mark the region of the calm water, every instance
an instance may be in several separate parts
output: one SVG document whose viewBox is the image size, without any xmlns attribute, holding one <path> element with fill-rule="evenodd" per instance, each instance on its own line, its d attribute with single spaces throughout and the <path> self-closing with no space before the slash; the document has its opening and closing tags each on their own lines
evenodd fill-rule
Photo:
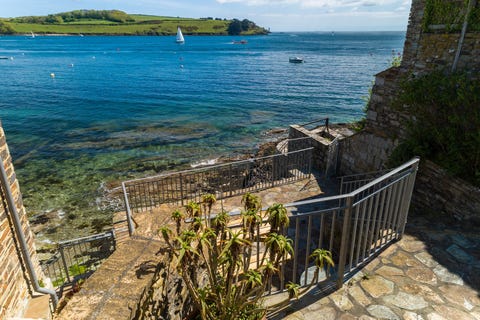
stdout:
<svg viewBox="0 0 480 320">
<path fill-rule="evenodd" d="M 53 239 L 69 237 L 72 230 L 90 231 L 90 226 L 109 217 L 101 197 L 104 184 L 115 180 L 144 175 L 181 165 L 247 152 L 267 138 L 264 133 L 273 128 L 285 128 L 290 124 L 306 122 L 328 116 L 335 122 L 351 121 L 362 117 L 363 96 L 367 95 L 374 74 L 386 68 L 394 50 L 398 52 L 403 49 L 404 32 L 390 33 L 275 33 L 267 36 L 249 37 L 186 37 L 186 45 L 176 45 L 172 37 L 0 37 L 0 56 L 11 56 L 14 60 L 0 60 L 0 115 L 14 161 L 28 211 L 33 215 L 46 212 L 58 218 L 50 227 L 42 232 L 45 237 Z M 289 56 L 301 56 L 307 61 L 303 64 L 288 63 Z M 232 40 L 248 39 L 247 45 L 234 45 Z"/>
</svg>

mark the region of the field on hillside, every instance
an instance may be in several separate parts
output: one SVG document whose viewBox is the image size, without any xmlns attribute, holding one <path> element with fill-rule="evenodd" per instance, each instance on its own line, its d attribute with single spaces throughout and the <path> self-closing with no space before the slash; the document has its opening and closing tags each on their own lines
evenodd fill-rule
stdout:
<svg viewBox="0 0 480 320">
<path fill-rule="evenodd" d="M 189 35 L 225 35 L 229 34 L 229 30 L 232 20 L 216 18 L 203 18 L 197 19 L 189 18 L 157 16 L 137 14 L 128 14 L 121 12 L 122 19 L 117 21 L 115 18 L 109 18 L 109 16 L 96 17 L 97 11 L 78 11 L 70 13 L 63 13 L 45 16 L 22 17 L 14 18 L 4 18 L 0 19 L 0 24 L 7 25 L 10 31 L 3 33 L 24 34 L 29 34 L 32 32 L 36 34 L 73 34 L 96 35 L 171 35 L 175 34 L 177 30 L 177 26 L 180 26 L 184 34 Z M 257 26 L 252 22 L 249 21 L 253 27 L 249 27 L 245 30 L 242 30 L 242 34 L 259 34 L 266 33 L 266 30 Z M 102 14 L 110 14 L 106 10 Z M 115 14 L 120 13 L 117 10 Z"/>
</svg>

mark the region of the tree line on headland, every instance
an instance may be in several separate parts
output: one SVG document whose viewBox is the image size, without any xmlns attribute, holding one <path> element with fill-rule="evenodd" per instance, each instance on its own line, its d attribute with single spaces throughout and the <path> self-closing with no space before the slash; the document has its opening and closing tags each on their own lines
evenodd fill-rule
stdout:
<svg viewBox="0 0 480 320">
<path fill-rule="evenodd" d="M 180 26 L 185 34 L 198 35 L 248 35 L 267 34 L 269 31 L 262 27 L 257 26 L 254 22 L 247 19 L 240 20 L 236 19 L 231 20 L 209 17 L 196 19 L 190 18 L 170 17 L 134 14 L 128 14 L 119 10 L 75 10 L 44 16 L 31 16 L 11 18 L 0 18 L 0 34 L 23 34 L 32 32 L 36 34 L 64 34 L 109 35 L 171 35 L 176 33 L 177 26 Z"/>
</svg>

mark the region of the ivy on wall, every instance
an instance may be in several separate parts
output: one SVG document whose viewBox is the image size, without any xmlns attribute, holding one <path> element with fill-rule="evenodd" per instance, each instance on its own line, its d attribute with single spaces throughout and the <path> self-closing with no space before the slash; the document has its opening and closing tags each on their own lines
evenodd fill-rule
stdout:
<svg viewBox="0 0 480 320">
<path fill-rule="evenodd" d="M 407 136 L 392 153 L 390 160 L 393 164 L 400 163 L 414 156 L 419 156 L 433 161 L 445 169 L 450 173 L 480 187 L 480 79 L 471 78 L 466 72 L 446 75 L 439 70 L 421 77 L 403 82 L 402 91 L 396 102 L 396 108 L 401 109 L 412 115 L 411 119 L 405 123 Z"/>
<path fill-rule="evenodd" d="M 443 30 L 446 32 L 456 32 L 461 31 L 468 5 L 469 0 L 456 0 L 452 1 L 438 0 L 426 0 L 423 22 L 422 27 L 425 32 L 431 32 L 432 30 L 431 25 L 440 25 L 444 26 Z M 480 8 L 478 3 L 470 13 L 468 19 L 468 31 L 480 31 Z"/>
</svg>

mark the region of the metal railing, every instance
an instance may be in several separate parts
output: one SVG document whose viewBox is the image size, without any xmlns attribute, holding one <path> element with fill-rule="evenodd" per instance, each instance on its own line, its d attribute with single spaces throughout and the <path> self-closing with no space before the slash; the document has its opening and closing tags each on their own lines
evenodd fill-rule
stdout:
<svg viewBox="0 0 480 320">
<path fill-rule="evenodd" d="M 320 127 L 321 127 L 323 123 L 324 128 L 325 126 L 324 131 L 329 132 L 329 118 L 327 117 L 325 118 L 323 118 L 308 122 L 309 123 L 300 124 L 300 126 L 306 128 L 304 129 L 311 130 Z"/>
<path fill-rule="evenodd" d="M 60 242 L 56 251 L 48 260 L 41 262 L 41 266 L 44 273 L 52 282 L 54 288 L 61 292 L 63 287 L 75 284 L 78 280 L 88 278 L 100 265 L 100 264 L 114 252 L 116 247 L 114 233 L 112 231 L 104 233 L 66 241 Z"/>
<path fill-rule="evenodd" d="M 282 154 L 286 154 L 290 151 L 300 150 L 305 149 L 312 148 L 312 138 L 308 136 L 305 137 L 288 139 L 286 139 L 278 143 L 277 148 L 277 152 L 281 153 Z"/>
<path fill-rule="evenodd" d="M 285 285 L 289 280 L 304 287 L 309 285 L 312 281 L 316 283 L 335 284 L 339 288 L 343 285 L 344 279 L 349 277 L 357 270 L 368 262 L 389 244 L 401 238 L 404 232 L 416 175 L 418 168 L 419 159 L 414 159 L 401 166 L 389 171 L 354 190 L 348 193 L 341 195 L 286 204 L 285 207 L 291 212 L 289 228 L 282 232 L 293 241 L 294 254 L 288 259 L 283 261 L 281 268 L 281 275 L 274 279 L 269 287 L 269 294 L 285 291 Z M 314 264 L 310 257 L 315 249 L 326 249 L 332 252 L 335 268 L 327 268 L 321 272 L 324 275 L 313 280 L 315 268 Z M 260 240 L 254 243 L 257 258 L 262 255 L 265 249 L 265 244 Z M 262 239 L 261 230 L 265 230 L 266 220 L 263 225 L 257 228 L 257 239 Z"/>
<path fill-rule="evenodd" d="M 307 178 L 311 174 L 312 147 L 292 152 L 270 156 L 245 160 L 156 176 L 122 182 L 123 191 L 127 214 L 127 218 L 133 212 L 145 211 L 163 203 L 175 203 L 183 205 L 187 200 L 199 201 L 202 195 L 209 193 L 216 195 L 217 199 L 241 195 L 247 192 L 257 191 Z"/>
<path fill-rule="evenodd" d="M 386 173 L 390 172 L 392 170 L 390 169 L 383 170 L 372 172 L 343 176 L 338 178 L 340 182 L 340 187 L 339 194 L 344 194 L 349 193 L 363 186 L 381 176 Z"/>
</svg>

